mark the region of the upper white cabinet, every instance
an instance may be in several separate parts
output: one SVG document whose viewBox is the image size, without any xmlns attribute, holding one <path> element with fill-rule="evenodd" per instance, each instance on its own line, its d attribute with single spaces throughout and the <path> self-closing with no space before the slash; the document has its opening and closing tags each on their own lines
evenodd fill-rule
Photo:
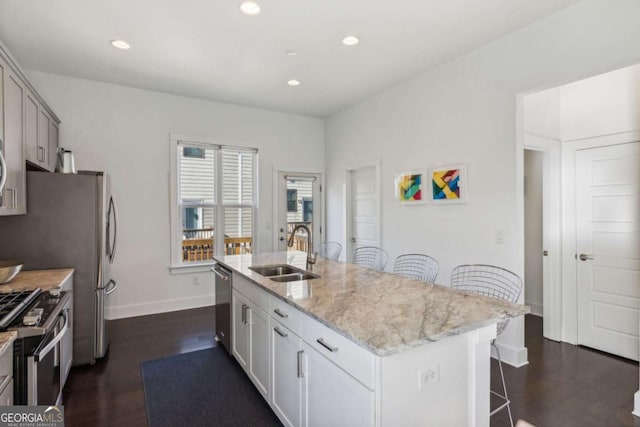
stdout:
<svg viewBox="0 0 640 427">
<path fill-rule="evenodd" d="M 3 112 L 2 153 L 5 163 L 5 167 L 1 172 L 6 178 L 5 184 L 0 194 L 0 215 L 26 214 L 26 174 L 24 152 L 24 110 L 25 88 L 23 83 L 0 57 L 0 65 L 2 76 L 2 96 Z"/>
<path fill-rule="evenodd" d="M 58 145 L 58 125 L 47 110 L 29 90 L 26 93 L 25 105 L 26 109 L 25 114 L 25 148 L 26 160 L 39 168 L 53 172 L 56 165 Z"/>
<path fill-rule="evenodd" d="M 52 172 L 54 171 L 57 163 L 57 156 L 59 145 L 59 127 L 55 120 L 50 119 L 49 127 L 48 154 L 47 158 L 48 160 L 48 164 L 46 169 Z"/>
<path fill-rule="evenodd" d="M 59 120 L 33 88 L 4 46 L 0 42 L 0 183 L 5 184 L 0 186 L 0 215 L 10 215 L 23 214 L 27 212 L 26 199 L 26 161 L 44 171 L 54 171 L 57 157 Z"/>
</svg>

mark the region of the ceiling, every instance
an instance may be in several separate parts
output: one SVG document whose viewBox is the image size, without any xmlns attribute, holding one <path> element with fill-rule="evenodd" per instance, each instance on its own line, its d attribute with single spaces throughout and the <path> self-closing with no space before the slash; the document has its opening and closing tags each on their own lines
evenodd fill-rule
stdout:
<svg viewBox="0 0 640 427">
<path fill-rule="evenodd" d="M 370 95 L 471 50 L 577 2 L 572 0 L 256 0 L 263 10 L 259 16 L 246 16 L 239 11 L 240 0 L 64 0 L 48 1 L 0 0 L 0 38 L 24 68 L 188 96 L 301 114 L 324 117 L 342 109 Z M 348 47 L 341 44 L 342 37 L 353 33 L 362 40 L 358 46 Z M 124 39 L 132 45 L 127 51 L 114 49 L 108 42 L 113 39 Z M 300 87 L 287 86 L 288 79 L 300 80 Z M 287 50 L 296 50 L 297 56 L 288 55 Z"/>
</svg>

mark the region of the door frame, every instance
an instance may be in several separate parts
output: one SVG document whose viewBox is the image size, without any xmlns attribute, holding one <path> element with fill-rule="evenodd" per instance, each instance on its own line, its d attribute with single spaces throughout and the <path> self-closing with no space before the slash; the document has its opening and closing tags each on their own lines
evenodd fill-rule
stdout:
<svg viewBox="0 0 640 427">
<path fill-rule="evenodd" d="M 273 166 L 272 192 L 273 196 L 272 211 L 272 247 L 273 251 L 277 251 L 278 245 L 278 230 L 279 220 L 278 216 L 279 200 L 279 177 L 281 173 L 294 175 L 297 174 L 316 174 L 320 175 L 320 214 L 321 218 L 319 224 L 321 231 L 320 236 L 322 240 L 316 240 L 314 235 L 314 246 L 322 242 L 327 234 L 326 229 L 326 199 L 325 195 L 326 191 L 325 178 L 325 172 L 324 168 L 320 169 L 301 168 L 279 167 Z"/>
<path fill-rule="evenodd" d="M 344 228 L 343 244 L 346 263 L 352 261 L 353 245 L 351 241 L 352 231 L 352 214 L 353 210 L 352 203 L 352 173 L 357 170 L 372 167 L 375 169 L 375 178 L 377 190 L 375 193 L 376 198 L 375 203 L 375 207 L 378 213 L 376 227 L 376 232 L 379 239 L 379 246 L 382 247 L 383 240 L 381 230 L 382 217 L 381 202 L 381 159 L 374 160 L 376 161 L 359 164 L 348 164 L 345 168 L 345 173 L 344 210 L 345 208 L 344 217 L 345 221 Z"/>
<path fill-rule="evenodd" d="M 525 133 L 522 148 L 522 157 L 523 161 L 521 182 L 524 182 L 524 151 L 529 150 L 543 153 L 542 175 L 543 179 L 543 194 L 542 198 L 543 210 L 543 250 L 548 251 L 548 255 L 543 257 L 543 336 L 549 339 L 560 341 L 562 337 L 562 301 L 561 272 L 562 248 L 561 240 L 562 230 L 562 213 L 561 209 L 562 201 L 561 187 L 552 183 L 560 183 L 562 174 L 562 142 L 557 139 Z M 525 243 L 524 238 L 524 188 L 522 188 L 522 211 L 523 248 Z"/>
</svg>

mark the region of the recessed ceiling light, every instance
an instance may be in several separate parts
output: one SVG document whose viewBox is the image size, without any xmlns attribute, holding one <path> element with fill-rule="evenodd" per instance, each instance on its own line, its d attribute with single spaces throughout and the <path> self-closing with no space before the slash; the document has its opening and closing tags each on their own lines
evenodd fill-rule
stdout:
<svg viewBox="0 0 640 427">
<path fill-rule="evenodd" d="M 245 14 L 253 16 L 257 15 L 261 12 L 261 8 L 260 7 L 256 2 L 250 1 L 244 1 L 240 6 L 240 10 Z"/>
<path fill-rule="evenodd" d="M 299 80 L 293 79 L 291 79 L 287 82 L 289 86 L 299 86 L 301 84 Z"/>
<path fill-rule="evenodd" d="M 342 44 L 346 46 L 354 46 L 358 44 L 359 44 L 360 39 L 356 36 L 351 35 L 344 37 L 342 40 Z"/>
<path fill-rule="evenodd" d="M 287 50 L 286 53 L 289 56 L 296 56 L 298 55 L 298 51 L 290 49 L 291 50 Z"/>
<path fill-rule="evenodd" d="M 120 49 L 126 50 L 130 48 L 130 44 L 123 40 L 119 40 L 115 39 L 117 40 L 111 40 L 110 43 L 113 47 Z"/>
</svg>

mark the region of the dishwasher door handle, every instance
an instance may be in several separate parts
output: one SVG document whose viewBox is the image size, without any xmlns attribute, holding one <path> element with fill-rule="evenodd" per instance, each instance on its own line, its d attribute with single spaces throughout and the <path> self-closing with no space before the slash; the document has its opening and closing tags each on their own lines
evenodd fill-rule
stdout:
<svg viewBox="0 0 640 427">
<path fill-rule="evenodd" d="M 231 276 L 223 273 L 218 270 L 214 268 L 212 270 L 220 279 L 224 281 L 228 281 L 229 280 Z"/>
</svg>

